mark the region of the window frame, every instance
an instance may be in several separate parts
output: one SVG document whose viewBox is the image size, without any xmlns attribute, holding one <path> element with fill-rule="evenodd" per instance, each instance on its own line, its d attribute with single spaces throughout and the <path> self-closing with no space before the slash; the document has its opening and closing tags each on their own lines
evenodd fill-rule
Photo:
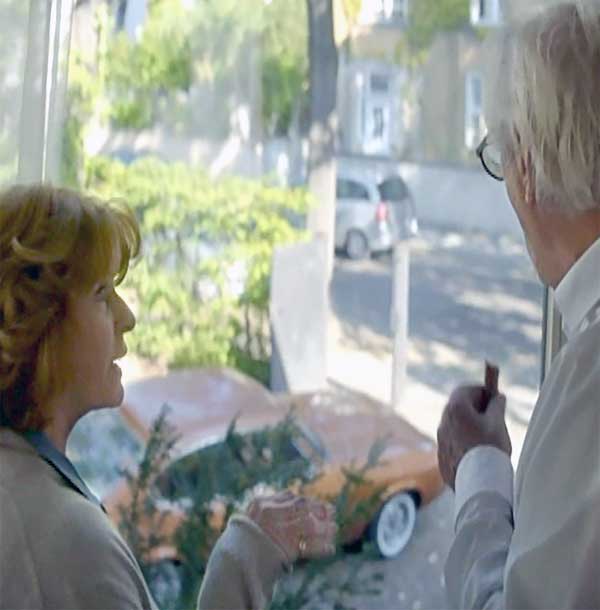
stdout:
<svg viewBox="0 0 600 610">
<path fill-rule="evenodd" d="M 471 0 L 470 12 L 471 22 L 472 25 L 477 26 L 490 27 L 499 25 L 502 21 L 502 9 L 500 0 Z M 482 6 L 485 8 L 483 16 L 481 11 Z"/>
<path fill-rule="evenodd" d="M 26 45 L 27 49 L 19 126 L 18 161 L 17 182 L 34 182 L 57 181 L 60 176 L 60 163 L 62 147 L 68 74 L 68 64 L 71 40 L 74 0 L 51 0 L 47 2 L 29 2 L 29 22 Z"/>
<path fill-rule="evenodd" d="M 336 199 L 346 200 L 367 201 L 371 201 L 371 195 L 367 186 L 356 179 L 344 176 L 338 176 L 336 182 Z M 351 196 L 351 190 L 355 185 L 364 191 L 365 197 L 361 197 Z M 346 192 L 342 194 L 340 187 L 342 183 L 346 183 L 345 185 L 347 188 Z"/>
</svg>

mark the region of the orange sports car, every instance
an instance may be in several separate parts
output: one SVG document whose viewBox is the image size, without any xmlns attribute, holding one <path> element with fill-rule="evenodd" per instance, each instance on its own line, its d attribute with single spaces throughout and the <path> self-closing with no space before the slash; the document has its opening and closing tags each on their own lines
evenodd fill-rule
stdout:
<svg viewBox="0 0 600 610">
<path fill-rule="evenodd" d="M 163 496 L 158 504 L 164 515 L 161 527 L 166 538 L 175 531 L 183 516 L 181 507 L 168 498 L 175 484 L 170 477 L 184 460 L 197 453 L 209 451 L 223 441 L 232 420 L 237 416 L 236 431 L 242 435 L 280 423 L 293 406 L 298 434 L 291 441 L 294 451 L 308 459 L 318 476 L 303 488 L 303 493 L 330 500 L 340 493 L 346 480 L 345 470 L 363 465 L 374 442 L 386 438 L 385 449 L 377 465 L 367 471 L 362 482 L 352 487 L 350 504 L 355 504 L 377 492 L 378 504 L 367 513 L 361 512 L 343 531 L 343 542 L 351 543 L 369 534 L 382 557 L 396 557 L 407 544 L 414 529 L 417 509 L 437 496 L 444 487 L 437 464 L 436 445 L 400 417 L 384 413 L 384 405 L 370 399 L 330 392 L 295 395 L 275 395 L 253 380 L 233 370 L 204 368 L 176 371 L 130 384 L 126 387 L 124 403 L 120 409 L 99 411 L 84 418 L 73 433 L 68 449 L 71 458 L 92 489 L 100 496 L 110 516 L 117 522 L 119 518 L 119 507 L 131 501 L 129 486 L 120 469 L 135 466 L 139 461 L 152 425 L 166 402 L 171 408 L 169 422 L 179 437 L 168 461 L 154 483 L 154 490 Z M 150 560 L 158 562 L 178 562 L 175 546 L 166 545 L 154 549 Z"/>
</svg>

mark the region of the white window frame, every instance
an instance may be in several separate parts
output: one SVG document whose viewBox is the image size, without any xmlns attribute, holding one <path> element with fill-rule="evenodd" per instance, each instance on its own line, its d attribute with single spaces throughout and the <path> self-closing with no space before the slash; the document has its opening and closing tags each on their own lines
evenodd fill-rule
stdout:
<svg viewBox="0 0 600 610">
<path fill-rule="evenodd" d="M 474 150 L 480 142 L 485 132 L 485 123 L 483 115 L 483 97 L 484 79 L 480 72 L 473 71 L 466 74 L 465 83 L 465 146 L 470 150 Z M 476 86 L 480 87 L 480 95 L 477 101 L 474 94 Z M 478 127 L 474 127 L 475 122 L 478 122 Z M 478 85 L 474 84 L 478 81 Z"/>
<path fill-rule="evenodd" d="M 29 5 L 29 20 L 27 38 L 27 50 L 20 118 L 17 181 L 22 182 L 55 181 L 59 179 L 61 151 L 63 135 L 68 74 L 68 62 L 74 0 L 30 0 Z"/>
<path fill-rule="evenodd" d="M 408 0 L 393 0 L 392 15 L 392 19 L 396 21 L 398 20 L 406 22 L 408 13 Z"/>
<path fill-rule="evenodd" d="M 471 0 L 470 11 L 472 25 L 479 26 L 496 26 L 500 24 L 502 20 L 502 13 L 501 0 Z M 482 15 L 481 7 L 484 6 L 484 11 Z"/>
<path fill-rule="evenodd" d="M 360 21 L 364 24 L 387 23 L 402 22 L 406 21 L 408 9 L 409 0 L 363 0 L 360 15 Z"/>
</svg>

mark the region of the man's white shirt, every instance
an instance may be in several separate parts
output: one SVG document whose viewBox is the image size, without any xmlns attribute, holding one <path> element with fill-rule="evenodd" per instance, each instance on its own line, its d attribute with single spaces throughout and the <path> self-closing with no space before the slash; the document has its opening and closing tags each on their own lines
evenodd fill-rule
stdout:
<svg viewBox="0 0 600 610">
<path fill-rule="evenodd" d="M 556 358 L 543 385 L 526 436 L 515 478 L 509 455 L 491 446 L 478 447 L 468 452 L 460 462 L 456 479 L 455 518 L 455 538 L 446 564 L 445 577 L 450 607 L 522 610 L 532 608 L 548 610 L 561 608 L 600 609 L 600 238 L 579 259 L 557 287 L 555 296 L 568 340 Z"/>
</svg>

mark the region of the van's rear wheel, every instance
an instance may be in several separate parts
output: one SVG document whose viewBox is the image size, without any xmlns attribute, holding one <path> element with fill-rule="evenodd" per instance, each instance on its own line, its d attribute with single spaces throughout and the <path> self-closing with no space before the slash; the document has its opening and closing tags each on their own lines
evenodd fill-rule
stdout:
<svg viewBox="0 0 600 610">
<path fill-rule="evenodd" d="M 346 236 L 345 250 L 348 257 L 353 260 L 358 260 L 366 258 L 369 256 L 370 252 L 369 244 L 366 236 L 360 230 L 350 230 Z"/>
</svg>

